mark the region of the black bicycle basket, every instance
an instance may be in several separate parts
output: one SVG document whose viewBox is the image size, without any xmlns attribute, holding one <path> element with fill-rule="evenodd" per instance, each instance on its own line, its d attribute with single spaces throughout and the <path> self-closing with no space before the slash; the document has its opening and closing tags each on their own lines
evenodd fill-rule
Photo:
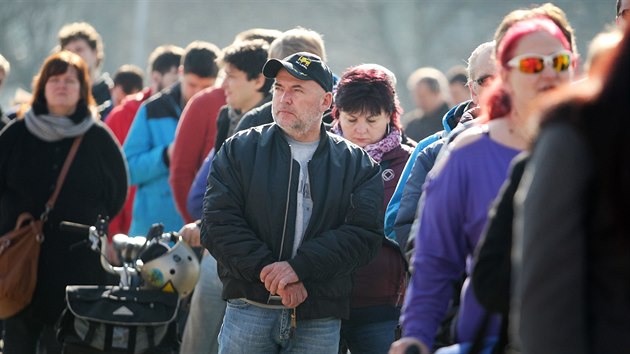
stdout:
<svg viewBox="0 0 630 354">
<path fill-rule="evenodd" d="M 154 353 L 175 353 L 178 347 L 176 318 L 179 305 L 179 296 L 175 293 L 170 293 L 157 290 L 133 289 L 124 289 L 117 286 L 67 286 L 66 291 L 66 300 L 67 306 L 57 324 L 57 339 L 63 343 L 64 353 L 68 354 L 75 353 L 89 354 L 94 353 L 126 353 L 131 354 Z"/>
</svg>

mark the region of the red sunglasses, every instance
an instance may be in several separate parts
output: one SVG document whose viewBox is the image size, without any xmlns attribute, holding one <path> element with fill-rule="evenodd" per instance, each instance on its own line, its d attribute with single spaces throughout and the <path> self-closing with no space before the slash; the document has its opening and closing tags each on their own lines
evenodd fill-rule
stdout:
<svg viewBox="0 0 630 354">
<path fill-rule="evenodd" d="M 568 70 L 571 65 L 572 59 L 572 53 L 568 51 L 562 51 L 549 55 L 545 55 L 530 53 L 520 55 L 511 59 L 507 64 L 509 67 L 518 68 L 521 73 L 531 74 L 540 73 L 546 66 L 550 66 L 558 73 Z"/>
</svg>

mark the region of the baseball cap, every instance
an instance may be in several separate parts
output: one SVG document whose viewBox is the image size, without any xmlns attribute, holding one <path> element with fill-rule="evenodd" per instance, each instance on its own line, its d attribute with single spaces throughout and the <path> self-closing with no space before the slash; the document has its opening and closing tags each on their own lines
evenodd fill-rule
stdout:
<svg viewBox="0 0 630 354">
<path fill-rule="evenodd" d="M 284 67 L 291 75 L 300 80 L 312 80 L 316 82 L 327 92 L 332 92 L 333 86 L 333 76 L 331 71 L 327 65 L 317 55 L 306 52 L 298 52 L 287 57 L 281 60 L 275 59 L 271 59 L 266 62 L 262 71 L 264 76 L 268 78 L 275 78 L 280 69 Z"/>
</svg>

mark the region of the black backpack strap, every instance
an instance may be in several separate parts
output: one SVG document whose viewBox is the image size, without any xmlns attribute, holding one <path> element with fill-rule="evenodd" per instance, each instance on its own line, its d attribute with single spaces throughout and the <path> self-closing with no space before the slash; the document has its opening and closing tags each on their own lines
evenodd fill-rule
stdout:
<svg viewBox="0 0 630 354">
<path fill-rule="evenodd" d="M 89 326 L 85 337 L 84 340 L 85 343 L 90 343 L 92 340 L 94 336 L 97 326 L 97 324 L 96 323 L 92 321 L 88 321 Z"/>
<path fill-rule="evenodd" d="M 149 348 L 153 348 L 156 347 L 155 338 L 155 332 L 154 327 L 150 326 L 147 326 L 146 329 L 148 341 L 148 346 Z"/>
<path fill-rule="evenodd" d="M 111 351 L 112 349 L 113 329 L 113 325 L 109 324 L 105 324 L 105 334 L 104 351 Z"/>
<path fill-rule="evenodd" d="M 136 345 L 137 335 L 137 331 L 138 327 L 134 326 L 130 326 L 132 327 L 128 327 L 129 331 L 128 343 L 127 348 L 127 353 L 130 354 L 134 354 Z"/>
<path fill-rule="evenodd" d="M 503 315 L 501 321 L 501 327 L 498 341 L 495 346 L 492 353 L 495 354 L 504 354 L 508 345 L 508 334 L 509 316 Z"/>
</svg>

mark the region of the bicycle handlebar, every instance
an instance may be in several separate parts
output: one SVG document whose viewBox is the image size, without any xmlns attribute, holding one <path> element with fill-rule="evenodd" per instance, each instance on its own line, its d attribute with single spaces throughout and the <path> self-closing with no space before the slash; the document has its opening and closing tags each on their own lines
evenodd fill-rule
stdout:
<svg viewBox="0 0 630 354">
<path fill-rule="evenodd" d="M 103 269 L 109 273 L 118 275 L 120 278 L 120 286 L 129 286 L 132 281 L 139 273 L 136 263 L 138 256 L 150 241 L 157 239 L 162 242 L 177 242 L 179 236 L 175 236 L 171 233 L 165 234 L 163 232 L 164 228 L 162 224 L 153 224 L 146 237 L 140 236 L 136 237 L 132 237 L 122 234 L 113 235 L 111 244 L 108 242 L 107 233 L 108 218 L 103 218 L 99 216 L 94 226 L 86 225 L 78 223 L 66 221 L 62 221 L 59 225 L 61 231 L 87 236 L 92 250 L 100 253 L 100 262 Z M 119 257 L 123 264 L 122 266 L 113 266 L 108 259 L 107 254 L 107 247 L 112 247 Z"/>
<path fill-rule="evenodd" d="M 81 234 L 85 236 L 89 236 L 90 232 L 90 227 L 92 226 L 72 222 L 64 221 L 62 221 L 59 226 L 61 231 L 77 234 Z"/>
<path fill-rule="evenodd" d="M 96 223 L 96 226 L 92 226 L 66 221 L 62 221 L 59 226 L 62 231 L 88 236 L 90 244 L 90 248 L 95 251 L 100 253 L 100 262 L 103 269 L 109 273 L 117 275 L 120 277 L 120 286 L 129 286 L 132 277 L 138 274 L 137 268 L 135 270 L 135 265 L 127 263 L 121 267 L 113 266 L 107 258 L 107 248 L 108 244 L 106 231 L 108 219 L 106 219 L 99 217 Z"/>
</svg>

